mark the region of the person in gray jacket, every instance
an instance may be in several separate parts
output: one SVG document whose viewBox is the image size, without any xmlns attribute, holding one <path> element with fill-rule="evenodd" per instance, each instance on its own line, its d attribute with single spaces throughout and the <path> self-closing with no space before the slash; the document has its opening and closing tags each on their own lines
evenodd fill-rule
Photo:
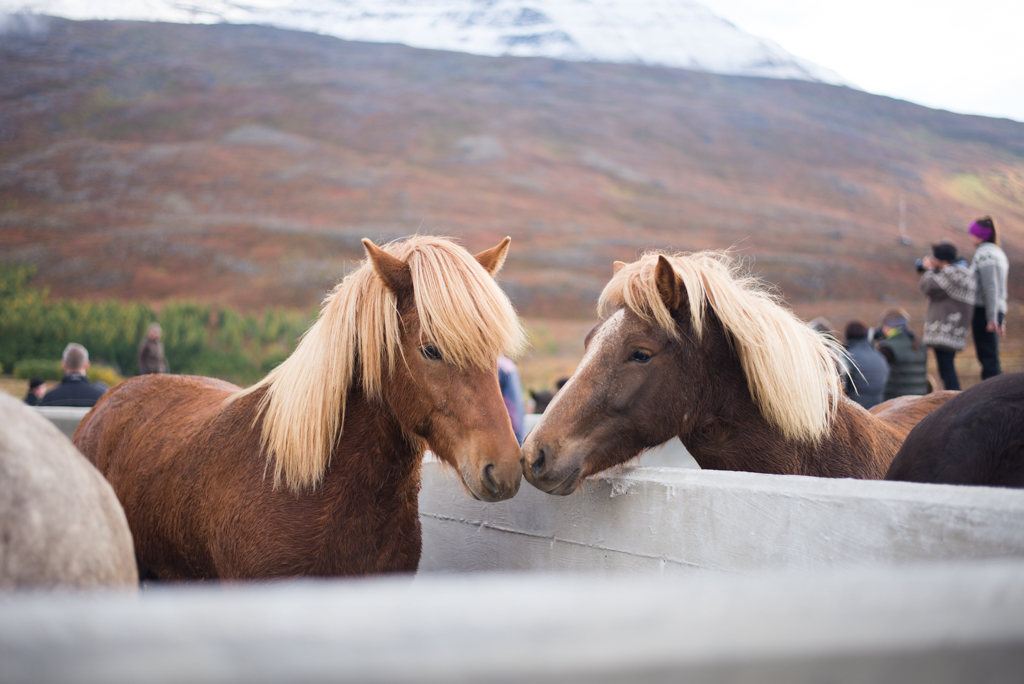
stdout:
<svg viewBox="0 0 1024 684">
<path fill-rule="evenodd" d="M 975 274 L 977 288 L 972 326 L 972 332 L 978 359 L 982 366 L 982 380 L 1001 374 L 998 344 L 999 336 L 1005 335 L 1005 318 L 1007 310 L 1007 293 L 1008 259 L 999 245 L 998 233 L 992 218 L 987 216 L 974 221 L 968 230 L 977 249 L 970 265 Z"/>
<path fill-rule="evenodd" d="M 865 322 L 859 319 L 848 321 L 845 332 L 846 340 L 845 347 L 849 363 L 852 367 L 846 376 L 845 385 L 846 394 L 855 402 L 868 409 L 882 402 L 883 394 L 889 375 L 889 366 L 885 358 L 873 346 L 868 338 L 868 328 Z"/>
<path fill-rule="evenodd" d="M 957 247 L 948 241 L 940 241 L 932 246 L 932 256 L 925 257 L 921 264 L 926 270 L 919 283 L 920 290 L 928 299 L 924 326 L 923 343 L 932 349 L 936 359 L 939 372 L 946 390 L 961 390 L 954 362 L 956 353 L 965 347 L 970 330 L 976 294 L 976 274 L 962 262 L 958 262 Z"/>
</svg>

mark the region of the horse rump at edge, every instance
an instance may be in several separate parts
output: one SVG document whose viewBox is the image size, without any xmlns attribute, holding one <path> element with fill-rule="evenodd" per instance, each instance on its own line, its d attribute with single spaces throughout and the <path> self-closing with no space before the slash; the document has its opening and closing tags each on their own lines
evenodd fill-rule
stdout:
<svg viewBox="0 0 1024 684">
<path fill-rule="evenodd" d="M 909 433 L 886 475 L 886 479 L 931 483 L 1011 487 L 1024 488 L 1024 373 L 1019 372 L 995 376 L 965 390 L 925 418 Z"/>
</svg>

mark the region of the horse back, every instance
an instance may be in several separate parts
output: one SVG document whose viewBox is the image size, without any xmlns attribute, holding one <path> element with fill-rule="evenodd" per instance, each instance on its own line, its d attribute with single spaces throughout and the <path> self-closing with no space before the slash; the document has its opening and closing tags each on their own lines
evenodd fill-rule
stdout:
<svg viewBox="0 0 1024 684">
<path fill-rule="evenodd" d="M 894 398 L 877 405 L 869 411 L 873 416 L 885 422 L 898 431 L 905 437 L 922 419 L 960 393 L 956 391 L 947 391 L 943 390 L 930 393 L 926 395 L 911 395 Z"/>
<path fill-rule="evenodd" d="M 80 423 L 71 441 L 109 479 L 112 472 L 124 464 L 119 461 L 145 444 L 175 438 L 218 410 L 228 396 L 240 388 L 229 383 L 209 378 L 174 375 L 152 374 L 128 379 L 106 392 Z"/>
</svg>

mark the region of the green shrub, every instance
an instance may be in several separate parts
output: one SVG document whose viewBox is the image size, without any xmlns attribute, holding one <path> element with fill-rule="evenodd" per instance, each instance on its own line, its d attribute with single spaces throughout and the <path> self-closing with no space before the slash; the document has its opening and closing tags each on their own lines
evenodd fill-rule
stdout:
<svg viewBox="0 0 1024 684">
<path fill-rule="evenodd" d="M 48 381 L 59 381 L 63 378 L 64 372 L 60 361 L 48 359 L 23 359 L 16 362 L 13 369 L 13 374 L 16 379 L 29 379 L 33 377 L 40 377 Z"/>
<path fill-rule="evenodd" d="M 109 366 L 101 364 L 90 364 L 87 374 L 88 379 L 92 382 L 101 382 L 111 387 L 125 380 L 115 369 Z"/>
<path fill-rule="evenodd" d="M 244 384 L 257 380 L 287 357 L 309 325 L 312 317 L 309 312 L 268 309 L 258 315 L 244 315 L 232 309 L 190 302 L 170 301 L 157 316 L 147 303 L 110 300 L 51 300 L 47 291 L 34 288 L 29 284 L 35 269 L 25 266 L 0 266 L 0 363 L 10 367 L 25 362 L 46 364 L 43 372 L 23 370 L 26 378 L 34 374 L 57 380 L 62 376 L 59 361 L 36 361 L 40 359 L 60 359 L 65 346 L 72 341 L 87 347 L 94 366 L 107 366 L 117 379 L 137 373 L 137 349 L 150 323 L 158 319 L 163 329 L 163 342 L 170 372 L 217 377 Z"/>
</svg>

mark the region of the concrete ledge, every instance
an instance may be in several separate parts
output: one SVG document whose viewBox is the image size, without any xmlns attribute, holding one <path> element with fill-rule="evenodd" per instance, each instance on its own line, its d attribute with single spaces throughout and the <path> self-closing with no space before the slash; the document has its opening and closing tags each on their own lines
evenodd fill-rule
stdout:
<svg viewBox="0 0 1024 684">
<path fill-rule="evenodd" d="M 815 570 L 884 564 L 981 558 L 1024 558 L 1024 490 L 857 480 L 843 480 L 673 468 L 635 468 L 585 481 L 582 491 L 566 497 L 548 496 L 524 483 L 516 498 L 495 504 L 478 503 L 465 495 L 455 475 L 446 473 L 438 463 L 425 463 L 420 503 L 424 542 L 420 572 L 517 571 L 647 571 L 688 574 L 700 571 L 745 572 L 770 569 Z"/>
<path fill-rule="evenodd" d="M 53 423 L 71 440 L 77 427 L 80 422 L 91 409 L 91 407 L 54 407 L 34 407 L 37 411 Z"/>
<path fill-rule="evenodd" d="M 943 684 L 947 682 L 1017 682 L 1024 671 L 1024 562 L 893 568 L 789 576 L 670 578 L 498 575 L 273 584 L 268 586 L 171 588 L 151 591 L 133 599 L 118 595 L 0 595 L 0 679 L 7 683 L 261 682 L 757 682 L 765 684 L 884 682 Z"/>
</svg>

